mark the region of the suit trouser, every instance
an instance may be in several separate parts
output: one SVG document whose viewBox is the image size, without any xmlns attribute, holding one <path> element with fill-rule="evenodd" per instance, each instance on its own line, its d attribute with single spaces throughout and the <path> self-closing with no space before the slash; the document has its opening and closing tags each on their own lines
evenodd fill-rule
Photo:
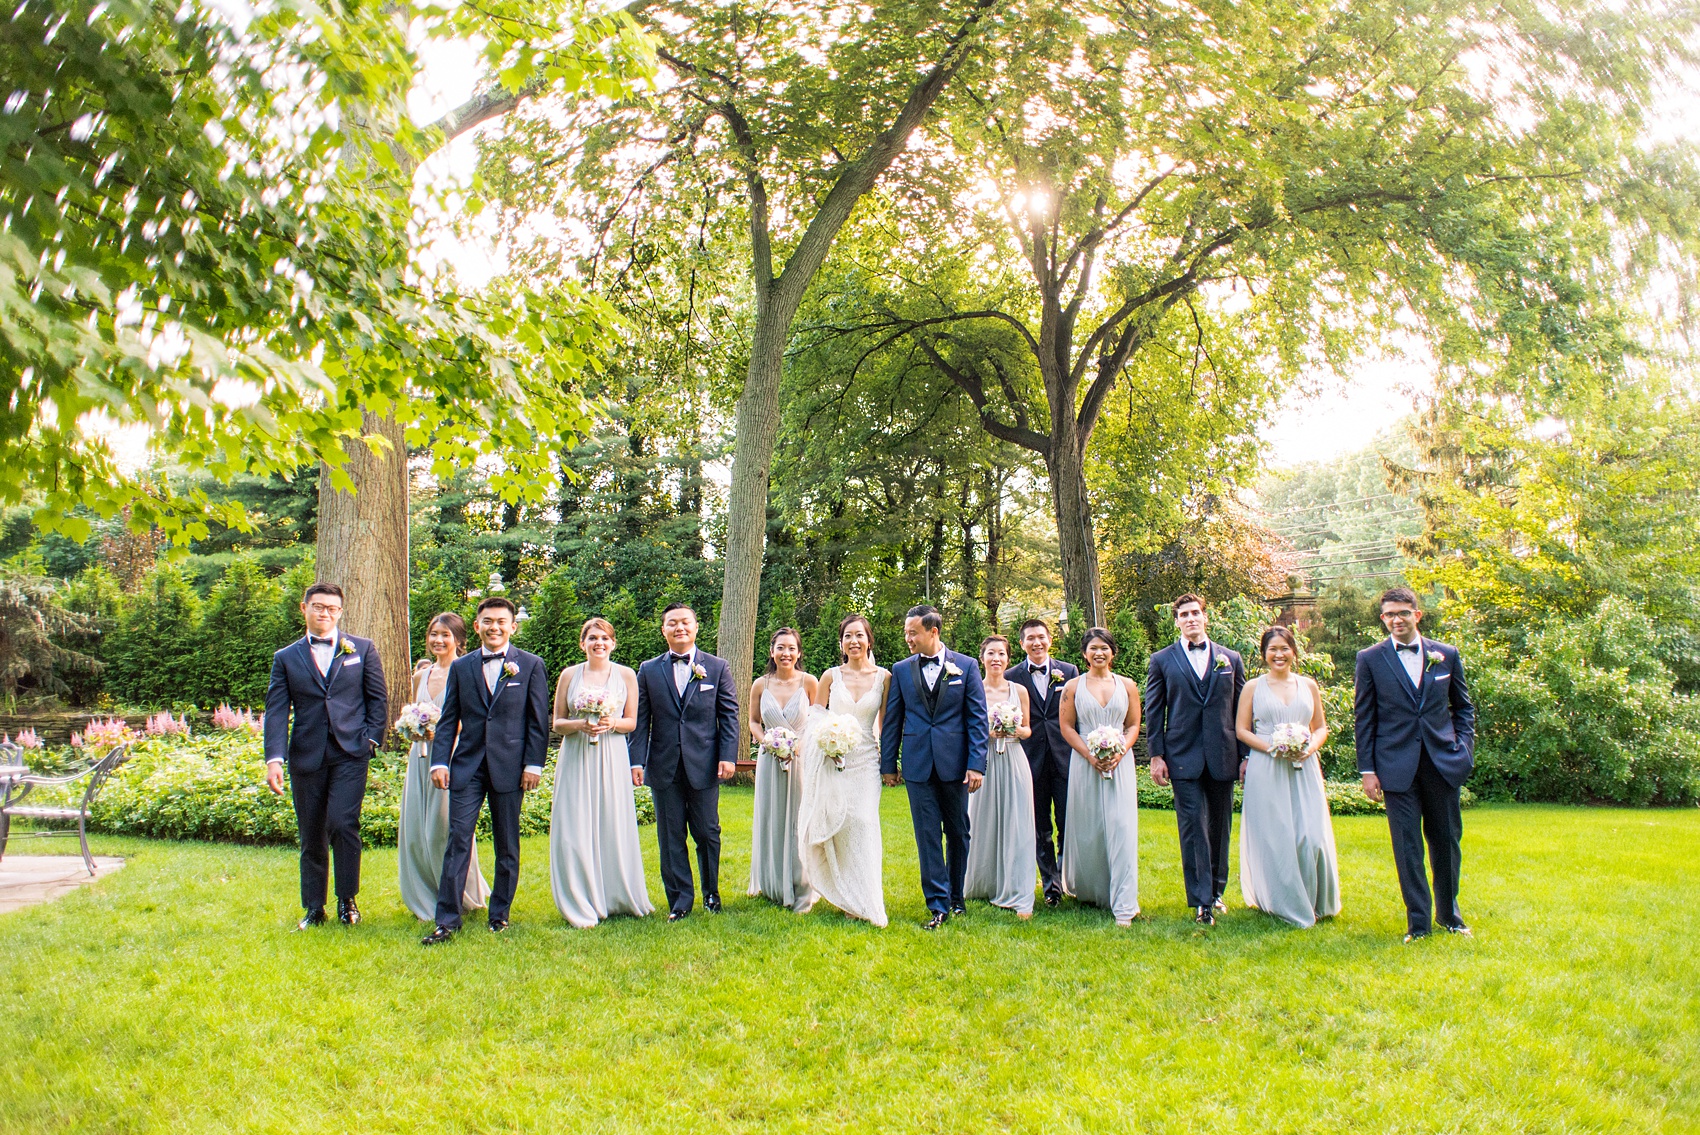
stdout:
<svg viewBox="0 0 1700 1135">
<path fill-rule="evenodd" d="M 935 776 L 925 781 L 906 781 L 913 826 L 917 843 L 923 892 L 928 909 L 936 914 L 964 904 L 963 892 L 969 845 L 968 788 L 961 781 L 942 781 Z"/>
<path fill-rule="evenodd" d="M 1198 779 L 1172 779 L 1183 870 L 1188 905 L 1194 908 L 1211 906 L 1226 891 L 1235 780 L 1218 780 L 1206 770 Z"/>
<path fill-rule="evenodd" d="M 291 798 L 297 818 L 300 844 L 300 890 L 302 905 L 309 910 L 326 905 L 327 879 L 334 853 L 335 893 L 339 899 L 354 898 L 359 892 L 361 851 L 360 816 L 368 778 L 368 760 L 328 751 L 323 764 L 313 772 L 290 771 Z"/>
<path fill-rule="evenodd" d="M 496 865 L 487 915 L 490 922 L 507 921 L 516 890 L 519 868 L 519 832 L 523 790 L 500 792 L 491 787 L 487 764 L 481 762 L 464 786 L 450 789 L 449 832 L 440 879 L 435 924 L 453 930 L 462 925 L 461 903 L 481 806 L 489 800 Z"/>
<path fill-rule="evenodd" d="M 704 897 L 719 895 L 718 877 L 721 841 L 718 807 L 718 781 L 705 789 L 696 789 L 681 777 L 664 787 L 651 787 L 656 816 L 659 863 L 670 912 L 689 913 L 694 903 L 694 888 L 686 837 L 695 843 Z"/>
<path fill-rule="evenodd" d="M 1058 854 L 1063 844 L 1066 815 L 1069 765 L 1066 760 L 1058 762 L 1052 754 L 1047 754 L 1035 765 L 1031 766 L 1036 826 L 1037 860 L 1044 892 L 1048 895 L 1062 893 Z M 1052 841 L 1052 816 L 1054 812 L 1055 846 Z"/>
<path fill-rule="evenodd" d="M 1457 903 L 1461 866 L 1461 809 L 1459 789 L 1447 783 L 1424 751 L 1410 789 L 1401 792 L 1385 791 L 1385 801 L 1398 876 L 1407 912 L 1407 931 L 1420 934 L 1429 932 L 1434 921 L 1447 928 L 1464 925 Z M 1425 838 L 1433 874 L 1433 903 L 1424 861 Z"/>
</svg>

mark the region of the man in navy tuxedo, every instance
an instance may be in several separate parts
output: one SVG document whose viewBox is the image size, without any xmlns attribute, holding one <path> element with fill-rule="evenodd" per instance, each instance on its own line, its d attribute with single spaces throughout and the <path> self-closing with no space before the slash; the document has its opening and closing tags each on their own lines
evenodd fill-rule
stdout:
<svg viewBox="0 0 1700 1135">
<path fill-rule="evenodd" d="M 1208 640 L 1206 604 L 1202 597 L 1189 593 L 1175 600 L 1172 608 L 1180 638 L 1150 658 L 1144 701 L 1151 775 L 1157 785 L 1172 785 L 1188 905 L 1194 909 L 1196 924 L 1212 927 L 1215 913 L 1226 908 L 1222 898 L 1227 884 L 1234 790 L 1249 750 L 1238 741 L 1235 722 L 1239 699 L 1246 681 L 1241 655 Z"/>
<path fill-rule="evenodd" d="M 475 625 L 482 647 L 459 658 L 449 668 L 442 709 L 432 744 L 430 774 L 434 787 L 449 790 L 449 826 L 433 932 L 421 941 L 428 946 L 448 941 L 462 926 L 461 901 L 480 809 L 488 799 L 497 862 L 487 914 L 491 932 L 506 931 L 518 880 L 520 812 L 524 793 L 538 787 L 545 761 L 551 721 L 547 677 L 542 659 L 510 644 L 517 622 L 517 607 L 505 597 L 485 598 L 477 608 Z"/>
<path fill-rule="evenodd" d="M 268 787 L 281 796 L 286 763 L 301 847 L 300 892 L 305 914 L 298 929 L 324 924 L 328 873 L 333 852 L 339 921 L 352 926 L 362 919 L 357 906 L 361 854 L 360 813 L 366 787 L 370 756 L 384 737 L 388 722 L 387 689 L 379 654 L 370 640 L 342 634 L 338 629 L 345 599 L 340 586 L 317 582 L 306 590 L 301 607 L 308 634 L 274 654 L 263 723 Z"/>
<path fill-rule="evenodd" d="M 915 654 L 893 668 L 882 725 L 881 770 L 886 786 L 906 785 L 919 855 L 923 893 L 931 916 L 923 928 L 935 931 L 952 915 L 966 915 L 963 889 L 969 845 L 968 794 L 980 788 L 986 768 L 989 731 L 988 709 L 977 661 L 947 649 L 939 639 L 943 621 L 937 609 L 919 605 L 907 612 L 904 638 Z"/>
<path fill-rule="evenodd" d="M 1062 845 L 1066 816 L 1069 769 L 1072 751 L 1062 737 L 1059 715 L 1064 684 L 1079 674 L 1078 667 L 1050 657 L 1052 638 L 1047 622 L 1034 618 L 1022 623 L 1018 634 L 1027 658 L 1006 672 L 1007 680 L 1025 684 L 1030 692 L 1031 736 L 1022 742 L 1032 775 L 1036 823 L 1037 859 L 1046 905 L 1056 906 L 1063 897 L 1058 857 Z M 1054 812 L 1055 844 L 1052 839 L 1052 816 Z"/>
<path fill-rule="evenodd" d="M 1381 596 L 1381 620 L 1391 637 L 1357 654 L 1355 677 L 1355 734 L 1358 766 L 1368 798 L 1385 801 L 1398 876 L 1407 911 L 1406 942 L 1429 935 L 1435 921 L 1450 932 L 1469 935 L 1457 905 L 1461 864 L 1460 789 L 1473 769 L 1474 711 L 1457 649 L 1419 635 L 1422 612 L 1413 590 L 1396 586 Z M 1434 875 L 1432 900 L 1424 859 L 1425 837 Z"/>
<path fill-rule="evenodd" d="M 696 846 L 705 909 L 714 914 L 722 910 L 718 886 L 720 839 L 718 784 L 734 776 L 742 732 L 735 685 L 726 662 L 695 647 L 699 621 L 689 604 L 672 603 L 664 610 L 662 631 L 670 651 L 644 662 L 637 674 L 638 694 L 635 727 L 629 739 L 629 756 L 637 784 L 649 783 L 654 801 L 660 868 L 669 905 L 668 921 L 677 921 L 690 914 L 695 896 L 686 835 Z"/>
</svg>

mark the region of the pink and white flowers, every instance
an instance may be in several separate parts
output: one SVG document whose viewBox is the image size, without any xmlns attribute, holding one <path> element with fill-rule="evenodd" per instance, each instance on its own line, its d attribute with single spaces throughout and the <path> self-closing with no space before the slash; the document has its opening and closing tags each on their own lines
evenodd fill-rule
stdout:
<svg viewBox="0 0 1700 1135">
<path fill-rule="evenodd" d="M 418 743 L 426 740 L 442 714 L 439 708 L 433 701 L 425 700 L 404 706 L 397 717 L 396 728 L 403 738 L 411 743 Z"/>
<path fill-rule="evenodd" d="M 1017 702 L 1001 701 L 990 706 L 988 712 L 990 730 L 997 739 L 997 751 L 1001 753 L 1007 750 L 1008 739 L 1014 735 L 1023 722 L 1023 715 Z"/>
<path fill-rule="evenodd" d="M 1284 760 L 1296 765 L 1302 765 L 1309 757 L 1308 746 L 1311 739 L 1311 731 L 1299 723 L 1282 723 L 1275 726 L 1271 736 L 1269 755 L 1274 758 Z"/>
<path fill-rule="evenodd" d="M 513 678 L 517 676 L 519 671 L 517 664 L 511 661 L 506 661 L 502 668 L 502 674 L 508 678 Z"/>
<path fill-rule="evenodd" d="M 602 717 L 611 716 L 615 713 L 614 699 L 609 689 L 604 688 L 581 688 L 574 698 L 572 707 L 575 715 L 584 717 L 590 725 L 595 726 Z M 597 745 L 601 742 L 599 735 L 588 734 L 588 744 Z"/>
<path fill-rule="evenodd" d="M 780 726 L 766 730 L 759 751 L 765 753 L 787 768 L 797 754 L 799 741 L 797 734 L 787 727 Z"/>
<path fill-rule="evenodd" d="M 186 737 L 190 734 L 187 718 L 176 719 L 167 711 L 150 716 L 145 723 L 146 735 L 155 737 L 176 735 Z"/>
<path fill-rule="evenodd" d="M 1124 751 L 1124 740 L 1122 731 L 1113 726 L 1105 725 L 1092 730 L 1085 739 L 1088 748 L 1094 759 L 1100 762 L 1106 761 L 1118 756 Z M 1100 774 L 1103 779 L 1112 779 L 1113 771 L 1101 771 Z"/>
<path fill-rule="evenodd" d="M 227 703 L 221 703 L 212 713 L 211 720 L 214 727 L 221 730 L 229 731 L 241 729 L 253 733 L 260 732 L 264 717 L 257 717 L 250 709 L 235 710 Z"/>
<path fill-rule="evenodd" d="M 119 718 L 92 719 L 81 732 L 72 732 L 71 743 L 76 748 L 110 749 L 118 745 L 129 743 L 135 739 L 135 735 L 124 720 Z"/>
</svg>

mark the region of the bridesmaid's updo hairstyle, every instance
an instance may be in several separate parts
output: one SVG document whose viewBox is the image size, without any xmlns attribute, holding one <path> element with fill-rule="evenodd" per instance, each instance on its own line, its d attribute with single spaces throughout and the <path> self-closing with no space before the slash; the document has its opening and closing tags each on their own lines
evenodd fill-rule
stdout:
<svg viewBox="0 0 1700 1135">
<path fill-rule="evenodd" d="M 983 640 L 979 647 L 979 655 L 983 657 L 986 649 L 990 645 L 994 643 L 1000 643 L 1004 645 L 1007 654 L 1010 646 L 1008 638 L 1003 635 L 994 634 L 987 637 Z"/>
<path fill-rule="evenodd" d="M 582 626 L 579 641 L 581 648 L 587 639 L 589 633 L 593 630 L 599 630 L 603 632 L 612 640 L 618 641 L 614 626 L 605 618 L 598 616 L 593 616 L 585 621 Z"/>
<path fill-rule="evenodd" d="M 874 662 L 874 644 L 875 638 L 874 629 L 870 621 L 866 616 L 859 614 L 850 614 L 840 621 L 839 638 L 841 643 L 847 629 L 854 623 L 861 623 L 868 639 L 867 657 L 870 662 Z M 847 657 L 840 649 L 840 664 L 847 662 Z"/>
<path fill-rule="evenodd" d="M 798 648 L 798 662 L 800 670 L 801 656 L 801 638 L 799 632 L 793 628 L 787 626 L 777 629 L 771 637 L 769 655 L 765 674 L 770 675 L 776 674 L 778 668 L 773 653 L 774 648 L 782 637 L 789 636 L 796 641 Z"/>
<path fill-rule="evenodd" d="M 1269 627 L 1263 632 L 1260 641 L 1260 657 L 1267 661 L 1267 653 L 1270 645 L 1274 640 L 1281 639 L 1285 641 L 1294 655 L 1295 660 L 1300 656 L 1300 650 L 1295 636 L 1290 628 L 1277 624 Z"/>
<path fill-rule="evenodd" d="M 1086 631 L 1083 637 L 1081 648 L 1082 654 L 1093 641 L 1101 641 L 1110 649 L 1112 660 L 1118 652 L 1118 646 L 1112 634 L 1107 629 L 1100 627 L 1092 627 Z"/>
<path fill-rule="evenodd" d="M 455 639 L 457 655 L 464 652 L 466 637 L 466 626 L 462 616 L 452 612 L 441 612 L 432 617 L 428 624 L 427 632 L 439 626 L 447 630 Z"/>
</svg>

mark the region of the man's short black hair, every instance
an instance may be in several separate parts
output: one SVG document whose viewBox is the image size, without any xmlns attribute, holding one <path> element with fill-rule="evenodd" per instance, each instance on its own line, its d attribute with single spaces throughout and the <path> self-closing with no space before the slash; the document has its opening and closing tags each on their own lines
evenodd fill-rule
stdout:
<svg viewBox="0 0 1700 1135">
<path fill-rule="evenodd" d="M 316 582 L 306 588 L 303 597 L 303 604 L 309 602 L 314 595 L 321 594 L 333 596 L 340 601 L 345 601 L 344 593 L 341 587 L 333 583 L 321 582 Z"/>
<path fill-rule="evenodd" d="M 683 609 L 691 612 L 693 617 L 697 617 L 697 613 L 692 605 L 686 602 L 680 601 L 675 601 L 670 603 L 663 609 L 662 616 L 662 620 L 665 621 L 667 615 L 674 611 Z"/>
<path fill-rule="evenodd" d="M 1417 596 L 1411 588 L 1403 586 L 1396 586 L 1383 592 L 1380 598 L 1379 607 L 1384 607 L 1390 603 L 1401 603 L 1408 604 L 1415 610 L 1421 607 Z"/>
<path fill-rule="evenodd" d="M 512 601 L 504 596 L 491 596 L 482 600 L 476 608 L 475 615 L 481 615 L 486 609 L 495 608 L 504 608 L 517 620 L 518 608 Z"/>
<path fill-rule="evenodd" d="M 942 629 L 942 616 L 937 609 L 929 605 L 918 605 L 907 611 L 906 618 L 920 618 L 923 627 L 929 630 L 938 631 Z"/>
<path fill-rule="evenodd" d="M 1046 630 L 1048 636 L 1053 634 L 1047 621 L 1041 618 L 1029 618 L 1021 623 L 1018 632 L 1018 639 L 1024 639 L 1027 630 L 1036 627 Z"/>
</svg>

